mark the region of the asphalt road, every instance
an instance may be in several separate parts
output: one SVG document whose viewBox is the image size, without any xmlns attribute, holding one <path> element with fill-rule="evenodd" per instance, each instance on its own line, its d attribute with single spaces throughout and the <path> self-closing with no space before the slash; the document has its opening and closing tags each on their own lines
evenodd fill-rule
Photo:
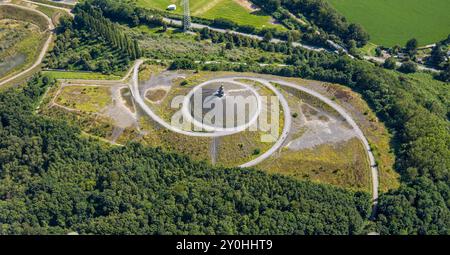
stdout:
<svg viewBox="0 0 450 255">
<path fill-rule="evenodd" d="M 200 29 L 207 28 L 213 31 L 218 31 L 216 32 L 235 34 L 259 40 L 263 40 L 263 37 L 256 35 L 239 32 L 236 31 L 217 28 L 211 27 L 206 25 L 195 23 L 191 23 L 191 27 L 196 29 Z M 326 51 L 326 49 L 319 47 L 307 45 L 296 42 L 295 43 L 294 41 L 293 46 L 303 48 L 314 51 Z M 164 21 L 170 24 L 171 23 L 175 25 L 180 26 L 182 25 L 182 21 L 168 18 L 163 18 Z M 285 41 L 278 39 L 272 39 L 271 42 L 276 43 L 280 43 L 285 42 Z"/>
<path fill-rule="evenodd" d="M 71 11 L 71 9 L 69 9 L 52 5 L 47 4 L 43 3 L 37 2 L 27 0 L 23 0 L 21 1 L 26 2 L 32 4 L 43 6 L 50 8 L 61 10 L 67 13 L 69 16 L 74 17 L 74 15 Z"/>
<path fill-rule="evenodd" d="M 425 65 L 417 64 L 417 69 L 420 71 L 427 71 L 435 73 L 439 73 L 440 71 L 436 69 L 424 66 Z M 369 56 L 364 56 L 364 59 L 370 61 L 374 61 L 379 63 L 382 64 L 385 62 L 385 59 L 379 57 Z M 397 61 L 396 64 L 397 67 L 399 67 L 403 64 L 402 63 Z"/>
<path fill-rule="evenodd" d="M 287 102 L 284 97 L 270 82 L 275 82 L 283 86 L 291 87 L 302 91 L 318 98 L 340 113 L 353 128 L 362 142 L 366 150 L 370 164 L 372 176 L 372 192 L 374 207 L 375 210 L 377 204 L 379 183 L 378 178 L 378 169 L 376 165 L 375 159 L 367 139 L 352 117 L 341 107 L 334 102 L 322 95 L 312 90 L 300 86 L 296 84 L 280 80 L 270 80 L 251 77 L 245 77 L 259 82 L 273 91 L 278 97 L 283 108 L 285 116 L 285 123 L 284 128 L 279 140 L 275 143 L 273 147 L 259 157 L 240 166 L 243 167 L 250 167 L 258 164 L 268 158 L 282 147 L 290 131 L 292 119 Z M 136 102 L 144 111 L 148 115 L 162 126 L 174 132 L 190 136 L 196 136 L 211 137 L 211 133 L 204 133 L 184 131 L 169 124 L 162 119 L 157 115 L 146 105 L 139 92 L 138 85 L 138 78 L 139 68 L 144 60 L 137 60 L 132 70 L 132 77 L 130 83 L 130 90 Z M 50 34 L 42 49 L 36 62 L 29 68 L 5 80 L 0 82 L 0 86 L 25 74 L 40 65 L 51 42 L 52 38 L 52 34 Z M 51 20 L 43 13 L 33 9 L 6 3 L 0 3 L 0 5 L 10 5 L 35 12 L 47 19 L 49 30 L 53 30 L 54 26 Z M 228 32 L 242 35 L 257 39 L 262 40 L 261 36 L 246 34 L 238 32 L 208 27 L 209 29 L 225 33 Z M 309 46 L 294 42 L 294 46 L 302 47 L 309 50 L 318 51 L 322 51 L 326 49 Z M 219 132 L 212 136 L 224 136 L 233 134 L 233 132 Z M 200 29 L 208 26 L 193 23 L 192 27 Z M 164 19 L 168 22 L 172 22 L 180 26 L 181 21 L 176 20 Z M 220 82 L 229 81 L 230 77 L 214 80 Z M 48 5 L 48 7 L 58 9 L 63 9 L 69 13 L 68 9 L 56 7 Z M 283 41 L 276 39 L 271 40 L 276 43 Z M 235 77 L 243 79 L 243 77 Z M 125 81 L 126 77 L 122 80 Z"/>
</svg>

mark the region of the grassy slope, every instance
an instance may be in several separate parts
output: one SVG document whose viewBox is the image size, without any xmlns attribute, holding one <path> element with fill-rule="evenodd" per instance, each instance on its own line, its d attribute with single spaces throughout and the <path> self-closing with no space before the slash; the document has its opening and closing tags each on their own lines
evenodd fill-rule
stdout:
<svg viewBox="0 0 450 255">
<path fill-rule="evenodd" d="M 122 77 L 114 75 L 109 75 L 93 72 L 86 72 L 66 71 L 44 71 L 43 73 L 52 78 L 57 79 L 78 79 L 99 80 L 118 80 Z"/>
<path fill-rule="evenodd" d="M 226 18 L 234 21 L 242 25 L 252 25 L 259 28 L 268 27 L 281 27 L 278 25 L 271 24 L 271 17 L 267 15 L 251 14 L 250 11 L 240 5 L 233 0 L 190 0 L 190 8 L 192 15 L 204 18 L 212 19 L 217 18 Z M 138 6 L 155 8 L 165 10 L 169 4 L 177 4 L 177 10 L 174 12 L 181 14 L 183 10 L 179 0 L 137 0 Z"/>
<path fill-rule="evenodd" d="M 414 37 L 418 39 L 421 46 L 439 41 L 446 37 L 450 32 L 450 1 L 446 0 L 430 0 L 426 1 L 420 0 L 328 0 L 338 11 L 344 15 L 352 22 L 359 23 L 369 32 L 374 43 L 386 46 L 392 46 L 396 44 L 404 45 L 406 41 Z"/>
<path fill-rule="evenodd" d="M 38 14 L 34 12 L 33 12 L 12 6 L 0 6 L 0 19 L 13 19 L 22 20 L 33 23 L 37 25 L 42 29 L 40 30 L 45 30 L 48 28 L 48 24 L 46 19 Z"/>
</svg>

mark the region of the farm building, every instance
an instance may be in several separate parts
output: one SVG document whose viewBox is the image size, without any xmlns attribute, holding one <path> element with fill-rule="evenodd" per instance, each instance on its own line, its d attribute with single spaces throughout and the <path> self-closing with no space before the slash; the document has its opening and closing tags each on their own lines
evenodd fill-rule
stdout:
<svg viewBox="0 0 450 255">
<path fill-rule="evenodd" d="M 167 10 L 171 11 L 175 11 L 177 7 L 176 6 L 175 4 L 172 4 L 168 6 L 167 9 Z"/>
</svg>

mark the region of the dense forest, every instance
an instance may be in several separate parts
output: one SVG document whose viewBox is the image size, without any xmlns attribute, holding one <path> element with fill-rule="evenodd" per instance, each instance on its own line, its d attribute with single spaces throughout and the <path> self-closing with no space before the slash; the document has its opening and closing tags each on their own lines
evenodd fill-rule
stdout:
<svg viewBox="0 0 450 255">
<path fill-rule="evenodd" d="M 48 86 L 53 86 L 56 81 L 37 75 L 22 88 L 11 89 L 0 94 L 0 234 L 65 234 L 72 231 L 93 234 L 353 234 L 364 233 L 365 220 L 370 213 L 370 196 L 365 193 L 355 193 L 332 187 L 297 181 L 277 175 L 269 175 L 253 169 L 236 169 L 214 168 L 203 162 L 194 162 L 185 156 L 164 153 L 159 149 L 147 148 L 135 143 L 122 147 L 103 146 L 98 141 L 81 137 L 79 130 L 59 120 L 51 119 L 34 114 L 37 104 Z"/>
</svg>

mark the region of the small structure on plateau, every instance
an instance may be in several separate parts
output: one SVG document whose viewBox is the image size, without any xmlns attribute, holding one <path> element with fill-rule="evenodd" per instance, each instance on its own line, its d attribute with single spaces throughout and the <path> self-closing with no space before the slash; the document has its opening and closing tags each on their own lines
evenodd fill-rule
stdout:
<svg viewBox="0 0 450 255">
<path fill-rule="evenodd" d="M 167 9 L 167 10 L 171 11 L 175 11 L 177 8 L 175 4 L 172 4 L 168 6 Z"/>
</svg>

